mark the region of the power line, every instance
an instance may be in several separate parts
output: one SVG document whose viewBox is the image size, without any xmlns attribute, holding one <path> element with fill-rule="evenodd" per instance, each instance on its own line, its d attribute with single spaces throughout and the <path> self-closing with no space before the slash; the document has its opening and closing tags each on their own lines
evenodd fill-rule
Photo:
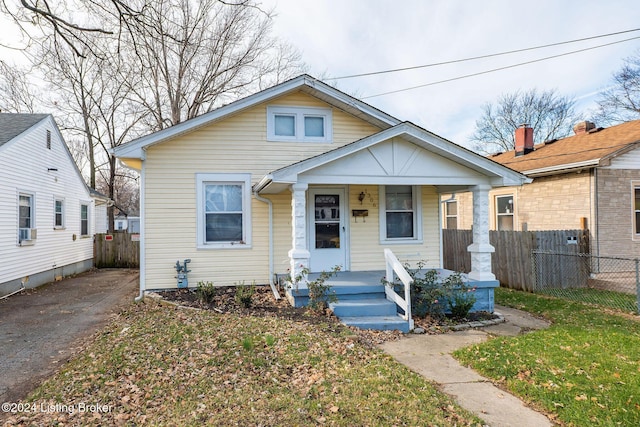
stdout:
<svg viewBox="0 0 640 427">
<path fill-rule="evenodd" d="M 362 99 L 366 99 L 402 92 L 435 85 L 477 76 L 482 75 L 526 65 L 560 57 L 604 47 L 616 44 L 633 40 L 640 39 L 640 36 L 626 39 L 586 48 L 541 58 L 511 65 L 492 69 L 475 73 L 460 76 L 438 81 L 402 89 L 366 96 L 360 98 Z"/>
<path fill-rule="evenodd" d="M 574 43 L 622 34 L 633 32 L 640 31 L 640 27 L 639 29 L 634 29 L 600 35 L 566 41 L 514 50 L 491 54 L 442 62 L 409 67 L 386 70 L 336 77 L 326 79 L 329 80 L 339 80 L 344 79 L 377 75 L 410 70 L 446 65 L 488 58 L 535 50 L 551 47 Z"/>
</svg>

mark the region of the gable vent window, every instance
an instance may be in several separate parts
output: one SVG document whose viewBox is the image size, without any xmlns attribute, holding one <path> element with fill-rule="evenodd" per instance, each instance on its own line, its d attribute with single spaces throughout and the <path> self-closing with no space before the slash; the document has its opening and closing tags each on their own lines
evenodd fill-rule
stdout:
<svg viewBox="0 0 640 427">
<path fill-rule="evenodd" d="M 51 150 L 51 132 L 52 131 L 48 130 L 46 132 L 46 143 L 47 149 Z"/>
<path fill-rule="evenodd" d="M 267 140 L 281 142 L 331 142 L 332 138 L 332 109 L 326 108 L 280 107 L 272 106 L 267 108 Z"/>
</svg>

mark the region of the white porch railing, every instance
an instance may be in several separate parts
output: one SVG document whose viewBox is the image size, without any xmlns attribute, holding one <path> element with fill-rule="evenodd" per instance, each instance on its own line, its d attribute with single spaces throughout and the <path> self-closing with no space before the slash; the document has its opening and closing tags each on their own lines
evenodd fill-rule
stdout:
<svg viewBox="0 0 640 427">
<path fill-rule="evenodd" d="M 386 279 L 388 283 L 385 287 L 385 294 L 387 299 L 397 304 L 406 313 L 402 317 L 409 322 L 409 329 L 414 330 L 414 323 L 412 317 L 411 309 L 410 286 L 413 280 L 407 271 L 390 249 L 384 249 L 385 262 L 386 266 Z M 392 284 L 394 281 L 394 273 L 400 280 L 404 287 L 404 298 L 397 294 Z"/>
</svg>

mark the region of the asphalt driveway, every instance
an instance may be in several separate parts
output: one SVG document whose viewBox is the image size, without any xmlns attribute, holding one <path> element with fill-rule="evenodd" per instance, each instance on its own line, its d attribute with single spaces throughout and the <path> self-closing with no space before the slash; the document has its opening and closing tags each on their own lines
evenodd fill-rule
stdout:
<svg viewBox="0 0 640 427">
<path fill-rule="evenodd" d="M 25 291 L 0 301 L 0 402 L 18 402 L 82 348 L 85 341 L 128 304 L 132 304 L 138 293 L 139 277 L 138 270 L 120 269 L 102 269 L 91 271 L 37 288 Z"/>
</svg>

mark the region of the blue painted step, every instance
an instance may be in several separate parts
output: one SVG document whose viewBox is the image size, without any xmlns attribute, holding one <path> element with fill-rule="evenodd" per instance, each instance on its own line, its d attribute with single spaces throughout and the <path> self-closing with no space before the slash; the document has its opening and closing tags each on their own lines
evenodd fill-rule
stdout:
<svg viewBox="0 0 640 427">
<path fill-rule="evenodd" d="M 337 317 L 374 316 L 395 316 L 397 312 L 396 304 L 378 295 L 379 296 L 365 299 L 343 299 L 329 304 L 329 307 Z"/>
<path fill-rule="evenodd" d="M 409 323 L 399 315 L 396 304 L 386 299 L 384 285 L 351 285 L 341 284 L 332 288 L 337 298 L 337 302 L 330 303 L 329 307 L 343 324 L 363 329 L 384 330 L 399 330 L 405 333 L 409 332 Z M 305 307 L 308 303 L 308 288 L 301 286 L 297 289 L 288 289 L 286 295 L 293 307 Z"/>
</svg>

